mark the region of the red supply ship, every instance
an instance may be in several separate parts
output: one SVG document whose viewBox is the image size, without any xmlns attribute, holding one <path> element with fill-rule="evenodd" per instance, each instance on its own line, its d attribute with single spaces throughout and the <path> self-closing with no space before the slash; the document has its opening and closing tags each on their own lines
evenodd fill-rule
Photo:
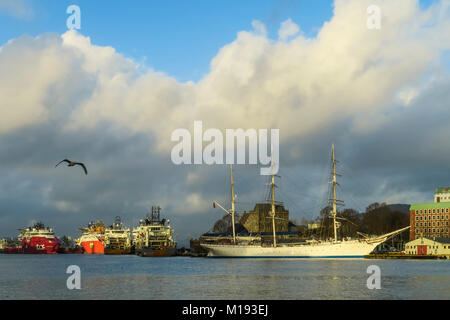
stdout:
<svg viewBox="0 0 450 320">
<path fill-rule="evenodd" d="M 56 238 L 52 229 L 44 226 L 44 224 L 39 222 L 32 227 L 20 229 L 20 234 L 17 240 L 21 243 L 20 247 L 8 248 L 4 249 L 4 253 L 9 254 L 56 254 L 60 246 L 60 242 L 58 238 Z"/>
<path fill-rule="evenodd" d="M 102 221 L 96 223 L 90 222 L 87 228 L 80 228 L 81 233 L 82 231 L 82 236 L 77 240 L 77 244 L 83 248 L 85 254 L 104 254 L 105 248 L 105 231 L 106 229 Z"/>
</svg>

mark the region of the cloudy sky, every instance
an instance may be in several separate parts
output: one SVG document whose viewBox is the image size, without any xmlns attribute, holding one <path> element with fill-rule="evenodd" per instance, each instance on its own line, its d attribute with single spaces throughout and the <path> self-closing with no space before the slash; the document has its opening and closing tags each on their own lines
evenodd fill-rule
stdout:
<svg viewBox="0 0 450 320">
<path fill-rule="evenodd" d="M 103 1 L 64 1 L 0 0 L 0 236 L 15 236 L 18 229 L 38 220 L 54 227 L 58 235 L 67 234 L 77 236 L 77 229 L 92 220 L 101 219 L 110 224 L 118 214 L 131 227 L 154 205 L 161 205 L 164 216 L 172 220 L 180 244 L 206 231 L 224 214 L 211 206 L 214 199 L 227 206 L 230 198 L 229 169 L 223 165 L 174 165 L 171 160 L 171 133 L 178 128 L 192 129 L 195 120 L 202 120 L 204 128 L 257 129 L 280 129 L 280 176 L 278 197 L 286 203 L 293 219 L 314 218 L 326 203 L 327 179 L 331 144 L 335 143 L 342 177 L 339 192 L 348 207 L 362 210 L 371 202 L 412 203 L 431 201 L 435 187 L 450 186 L 450 76 L 450 1 L 387 0 L 285 1 L 203 1 L 171 3 L 136 1 L 119 4 Z M 259 166 L 242 165 L 234 168 L 239 211 L 252 209 L 254 203 L 264 199 L 266 178 L 259 175 Z M 77 4 L 81 9 L 81 30 L 67 30 L 67 6 Z M 381 10 L 381 29 L 369 29 L 367 7 L 377 5 Z M 86 162 L 90 173 L 86 177 L 79 168 L 54 167 L 63 158 Z"/>
</svg>

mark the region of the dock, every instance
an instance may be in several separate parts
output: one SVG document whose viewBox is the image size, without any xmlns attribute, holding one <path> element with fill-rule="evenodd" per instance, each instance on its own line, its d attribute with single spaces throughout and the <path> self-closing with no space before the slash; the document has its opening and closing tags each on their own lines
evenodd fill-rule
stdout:
<svg viewBox="0 0 450 320">
<path fill-rule="evenodd" d="M 392 253 L 389 253 L 385 254 L 372 254 L 364 256 L 365 259 L 413 259 L 418 260 L 416 259 L 425 260 L 431 260 L 446 259 L 450 259 L 450 256 L 446 255 L 416 255 L 406 254 Z"/>
</svg>

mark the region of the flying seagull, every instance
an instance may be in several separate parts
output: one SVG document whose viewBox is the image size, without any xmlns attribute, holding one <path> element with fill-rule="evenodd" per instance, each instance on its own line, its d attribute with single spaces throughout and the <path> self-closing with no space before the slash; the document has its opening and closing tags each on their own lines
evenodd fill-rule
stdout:
<svg viewBox="0 0 450 320">
<path fill-rule="evenodd" d="M 66 162 L 68 163 L 68 167 L 73 167 L 77 165 L 81 166 L 83 168 L 86 175 L 88 174 L 86 167 L 83 163 L 81 163 L 73 162 L 67 159 L 65 159 L 63 160 L 56 165 L 55 168 L 59 166 L 62 162 Z"/>
</svg>

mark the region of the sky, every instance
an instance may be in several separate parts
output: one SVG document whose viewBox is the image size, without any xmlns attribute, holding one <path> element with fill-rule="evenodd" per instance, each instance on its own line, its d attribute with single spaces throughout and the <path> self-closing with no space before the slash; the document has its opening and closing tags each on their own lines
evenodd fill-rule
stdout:
<svg viewBox="0 0 450 320">
<path fill-rule="evenodd" d="M 349 207 L 362 210 L 372 202 L 413 203 L 432 201 L 434 188 L 450 186 L 449 116 L 450 4 L 448 0 L 424 1 L 413 0 L 259 1 L 104 1 L 0 0 L 0 203 L 0 236 L 15 236 L 18 229 L 39 220 L 54 227 L 57 234 L 78 235 L 77 229 L 98 218 L 110 224 L 118 214 L 131 227 L 154 205 L 160 205 L 175 228 L 177 240 L 182 243 L 207 231 L 223 214 L 211 207 L 214 200 L 226 205 L 230 200 L 229 169 L 223 165 L 174 165 L 170 158 L 172 148 L 171 133 L 178 128 L 192 129 L 195 120 L 203 121 L 205 128 L 257 129 L 276 128 L 280 130 L 280 181 L 277 195 L 290 211 L 292 220 L 313 219 L 326 203 L 327 179 L 331 144 L 335 143 L 341 173 L 339 195 Z M 266 178 L 259 175 L 258 166 L 242 165 L 234 168 L 239 211 L 251 210 L 255 202 L 264 200 Z M 81 29 L 69 31 L 66 25 L 68 5 L 77 4 L 81 10 Z M 53 166 L 66 157 L 87 163 L 89 172 L 87 177 L 76 170 Z M 381 9 L 381 29 L 367 29 L 367 8 L 374 3 Z"/>
<path fill-rule="evenodd" d="M 2 1 L 0 3 L 17 2 L 16 7 L 28 9 L 17 9 L 11 14 L 12 9 L 3 10 L 2 21 L 5 25 L 0 32 L 0 41 L 4 42 L 24 34 L 35 36 L 47 32 L 63 33 L 67 31 L 66 22 L 68 15 L 65 11 L 69 5 L 75 4 L 80 7 L 82 14 L 82 27 L 80 32 L 90 37 L 95 44 L 114 47 L 120 53 L 158 71 L 164 72 L 180 81 L 196 81 L 209 72 L 209 64 L 220 48 L 233 40 L 238 32 L 250 28 L 252 20 L 259 20 L 265 23 L 270 35 L 276 36 L 280 23 L 289 18 L 302 22 L 302 27 L 306 34 L 315 34 L 322 24 L 332 16 L 332 1 L 296 1 L 292 0 L 276 1 L 258 0 L 240 1 L 210 1 L 206 0 L 192 1 L 117 1 L 113 4 L 107 0 L 85 1 L 22 0 L 14 1 Z"/>
</svg>

